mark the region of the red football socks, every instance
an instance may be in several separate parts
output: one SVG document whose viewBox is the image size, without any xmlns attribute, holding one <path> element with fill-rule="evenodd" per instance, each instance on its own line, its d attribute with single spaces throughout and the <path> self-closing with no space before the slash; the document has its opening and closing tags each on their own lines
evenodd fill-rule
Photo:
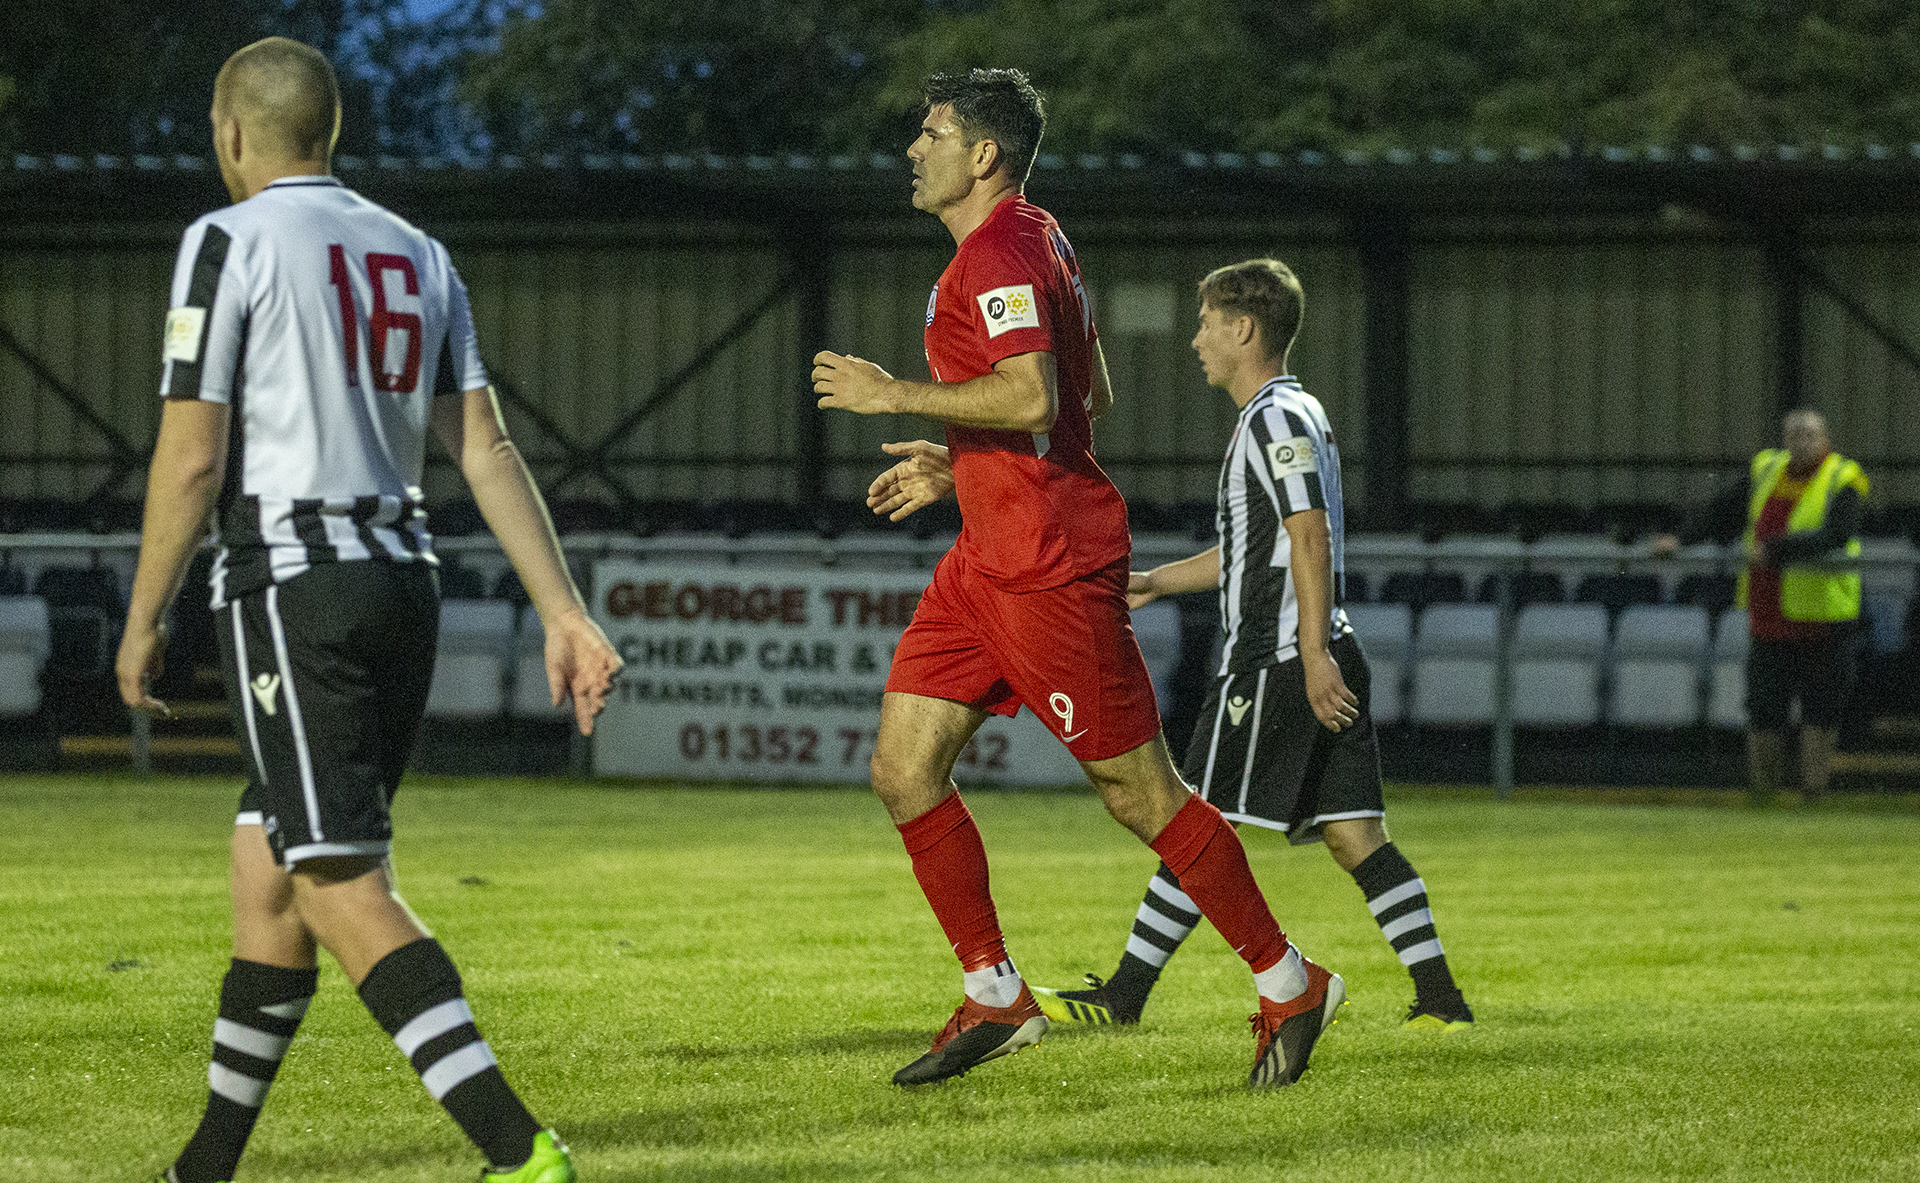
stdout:
<svg viewBox="0 0 1920 1183">
<path fill-rule="evenodd" d="M 1194 794 L 1149 845 L 1177 877 L 1181 887 L 1257 975 L 1278 963 L 1288 950 L 1288 944 L 1251 873 L 1243 847 L 1234 830 L 1216 807 Z"/>
<path fill-rule="evenodd" d="M 987 969 L 1008 959 L 989 888 L 989 871 L 982 839 L 970 812 L 956 791 L 927 812 L 898 827 L 922 889 L 965 972 Z"/>
</svg>

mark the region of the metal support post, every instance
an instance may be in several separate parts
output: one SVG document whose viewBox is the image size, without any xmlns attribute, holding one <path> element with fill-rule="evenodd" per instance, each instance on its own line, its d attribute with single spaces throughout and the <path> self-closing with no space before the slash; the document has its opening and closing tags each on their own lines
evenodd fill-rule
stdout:
<svg viewBox="0 0 1920 1183">
<path fill-rule="evenodd" d="M 1516 570 L 1503 567 L 1497 580 L 1499 591 L 1497 620 L 1491 779 L 1495 798 L 1503 802 L 1511 799 L 1514 786 L 1514 758 L 1513 677 L 1512 670 L 1514 639 Z"/>
<path fill-rule="evenodd" d="M 132 770 L 138 776 L 147 776 L 152 772 L 151 753 L 151 717 L 145 710 L 130 710 Z"/>
</svg>

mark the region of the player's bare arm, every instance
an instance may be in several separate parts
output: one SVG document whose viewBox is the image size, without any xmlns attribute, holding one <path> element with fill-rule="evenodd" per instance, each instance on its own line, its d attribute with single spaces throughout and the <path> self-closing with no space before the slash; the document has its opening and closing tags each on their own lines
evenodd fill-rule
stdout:
<svg viewBox="0 0 1920 1183">
<path fill-rule="evenodd" d="M 546 637 L 544 657 L 554 706 L 571 697 L 580 732 L 591 735 L 594 718 L 605 705 L 614 675 L 624 664 L 590 614 L 567 568 L 544 501 L 517 448 L 507 433 L 491 386 L 466 390 L 461 397 L 436 397 L 431 410 L 433 430 L 461 468 L 485 521 L 500 543 L 539 614 Z"/>
<path fill-rule="evenodd" d="M 1147 571 L 1130 573 L 1127 599 L 1129 610 L 1140 608 L 1162 596 L 1213 589 L 1218 586 L 1220 574 L 1220 553 L 1217 545 L 1201 553 Z"/>
<path fill-rule="evenodd" d="M 1092 344 L 1092 380 L 1087 407 L 1090 419 L 1098 420 L 1110 411 L 1115 400 L 1108 371 L 1100 344 L 1097 338 Z"/>
<path fill-rule="evenodd" d="M 1345 684 L 1339 668 L 1329 650 L 1333 604 L 1332 540 L 1326 510 L 1314 509 L 1291 514 L 1282 520 L 1292 546 L 1292 569 L 1298 606 L 1298 644 L 1309 702 L 1318 720 L 1330 730 L 1338 731 L 1357 722 L 1360 704 L 1357 696 Z"/>
<path fill-rule="evenodd" d="M 130 707 L 170 716 L 167 706 L 150 693 L 148 683 L 161 673 L 165 643 L 164 618 L 181 586 L 195 550 L 206 537 L 209 518 L 224 479 L 227 453 L 229 409 L 225 403 L 181 398 L 164 403 L 144 508 L 141 549 L 129 600 L 128 618 L 116 661 L 116 674 L 123 701 Z"/>
<path fill-rule="evenodd" d="M 883 444 L 882 448 L 887 454 L 907 457 L 870 483 L 866 502 L 874 514 L 888 516 L 891 521 L 900 521 L 923 508 L 954 495 L 955 485 L 948 448 L 924 440 Z"/>
<path fill-rule="evenodd" d="M 1058 413 L 1057 371 L 1053 355 L 1045 350 L 1015 355 L 996 362 L 993 372 L 957 384 L 900 380 L 872 362 L 823 350 L 814 357 L 813 382 L 821 409 L 842 409 L 861 414 L 909 413 L 967 426 L 1044 433 L 1050 431 Z"/>
</svg>

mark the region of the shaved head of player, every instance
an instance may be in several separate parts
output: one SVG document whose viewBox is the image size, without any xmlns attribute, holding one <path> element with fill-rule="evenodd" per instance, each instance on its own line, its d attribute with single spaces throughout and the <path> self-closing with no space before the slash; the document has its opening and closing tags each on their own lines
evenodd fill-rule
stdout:
<svg viewBox="0 0 1920 1183">
<path fill-rule="evenodd" d="M 216 78 L 211 117 L 216 154 L 225 183 L 235 203 L 246 200 L 276 177 L 303 174 L 324 175 L 330 171 L 330 158 L 340 125 L 339 86 L 330 62 L 314 48 L 283 37 L 269 37 L 247 46 L 229 57 Z"/>
</svg>

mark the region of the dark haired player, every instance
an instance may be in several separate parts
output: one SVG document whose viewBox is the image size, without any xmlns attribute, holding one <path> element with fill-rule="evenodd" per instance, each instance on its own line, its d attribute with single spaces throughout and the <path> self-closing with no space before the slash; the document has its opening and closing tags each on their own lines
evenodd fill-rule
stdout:
<svg viewBox="0 0 1920 1183">
<path fill-rule="evenodd" d="M 1356 880 L 1382 933 L 1413 978 L 1417 995 L 1405 1022 L 1413 1029 L 1459 1029 L 1472 1022 L 1472 1015 L 1453 979 L 1435 929 L 1424 882 L 1387 836 L 1376 737 L 1368 709 L 1369 668 L 1341 607 L 1344 536 L 1339 456 L 1324 408 L 1289 375 L 1288 356 L 1304 310 L 1304 295 L 1293 272 L 1276 259 L 1255 259 L 1215 270 L 1199 284 L 1200 324 L 1192 343 L 1210 384 L 1223 388 L 1241 410 L 1218 485 L 1218 545 L 1196 556 L 1130 576 L 1129 603 L 1136 608 L 1162 595 L 1218 588 L 1225 637 L 1221 665 L 1181 771 L 1229 819 L 1285 832 L 1296 845 L 1323 839 L 1331 856 Z M 1117 970 L 1107 982 L 1089 974 L 1087 991 L 1035 990 L 1047 1016 L 1064 1021 L 1135 1023 L 1165 963 L 1197 925 L 1201 915 L 1178 873 L 1163 862 L 1148 886 Z"/>
<path fill-rule="evenodd" d="M 1076 259 L 1056 221 L 1021 194 L 1044 128 L 1043 99 L 1016 69 L 929 77 L 924 122 L 911 148 L 914 205 L 941 218 L 958 245 L 930 300 L 925 340 L 932 382 L 900 381 L 864 359 L 821 351 L 813 375 L 820 406 L 864 413 L 914 413 L 945 421 L 947 444 L 888 444 L 903 460 L 872 483 L 868 505 L 897 520 L 951 493 L 960 501 L 964 530 L 937 569 L 892 659 L 871 768 L 873 786 L 901 833 L 922 889 L 962 965 L 964 1000 L 926 1054 L 894 1075 L 901 1086 L 940 1081 L 1040 1041 L 1048 1023 L 1008 955 L 991 898 L 983 839 L 950 778 L 956 758 L 988 713 L 1012 715 L 1025 703 L 1079 759 L 1110 813 L 1176 868 L 1190 896 L 1249 964 L 1259 993 L 1253 1084 L 1289 1085 L 1305 1070 L 1312 1046 L 1343 1000 L 1344 983 L 1291 948 L 1265 904 L 1233 828 L 1179 777 L 1167 753 L 1147 672 L 1127 621 L 1127 560 L 1131 548 L 1123 500 L 1092 458 L 1090 424 L 1113 400 Z"/>
<path fill-rule="evenodd" d="M 211 114 L 216 154 L 235 205 L 196 220 L 181 243 L 166 332 L 161 423 L 149 480 L 141 551 L 116 675 L 130 707 L 166 712 L 146 689 L 164 651 L 161 623 L 212 517 L 220 546 L 211 580 L 228 700 L 253 762 L 232 837 L 233 959 L 221 986 L 205 1117 L 163 1179 L 175 1183 L 229 1181 L 317 984 L 316 945 L 331 953 L 428 1089 L 493 1164 L 484 1177 L 521 1183 L 571 1183 L 575 1176 L 566 1148 L 528 1114 L 477 1028 L 454 963 L 397 895 L 390 866 L 390 805 L 420 725 L 435 657 L 438 620 L 436 565 L 419 487 L 429 426 L 455 459 L 541 615 L 553 701 L 571 694 L 580 730 L 589 732 L 621 661 L 590 617 L 565 567 L 540 495 L 502 424 L 479 354 L 465 290 L 442 245 L 328 175 L 339 122 L 338 84 L 324 55 L 301 43 L 271 37 L 236 52 L 217 75 Z"/>
</svg>

